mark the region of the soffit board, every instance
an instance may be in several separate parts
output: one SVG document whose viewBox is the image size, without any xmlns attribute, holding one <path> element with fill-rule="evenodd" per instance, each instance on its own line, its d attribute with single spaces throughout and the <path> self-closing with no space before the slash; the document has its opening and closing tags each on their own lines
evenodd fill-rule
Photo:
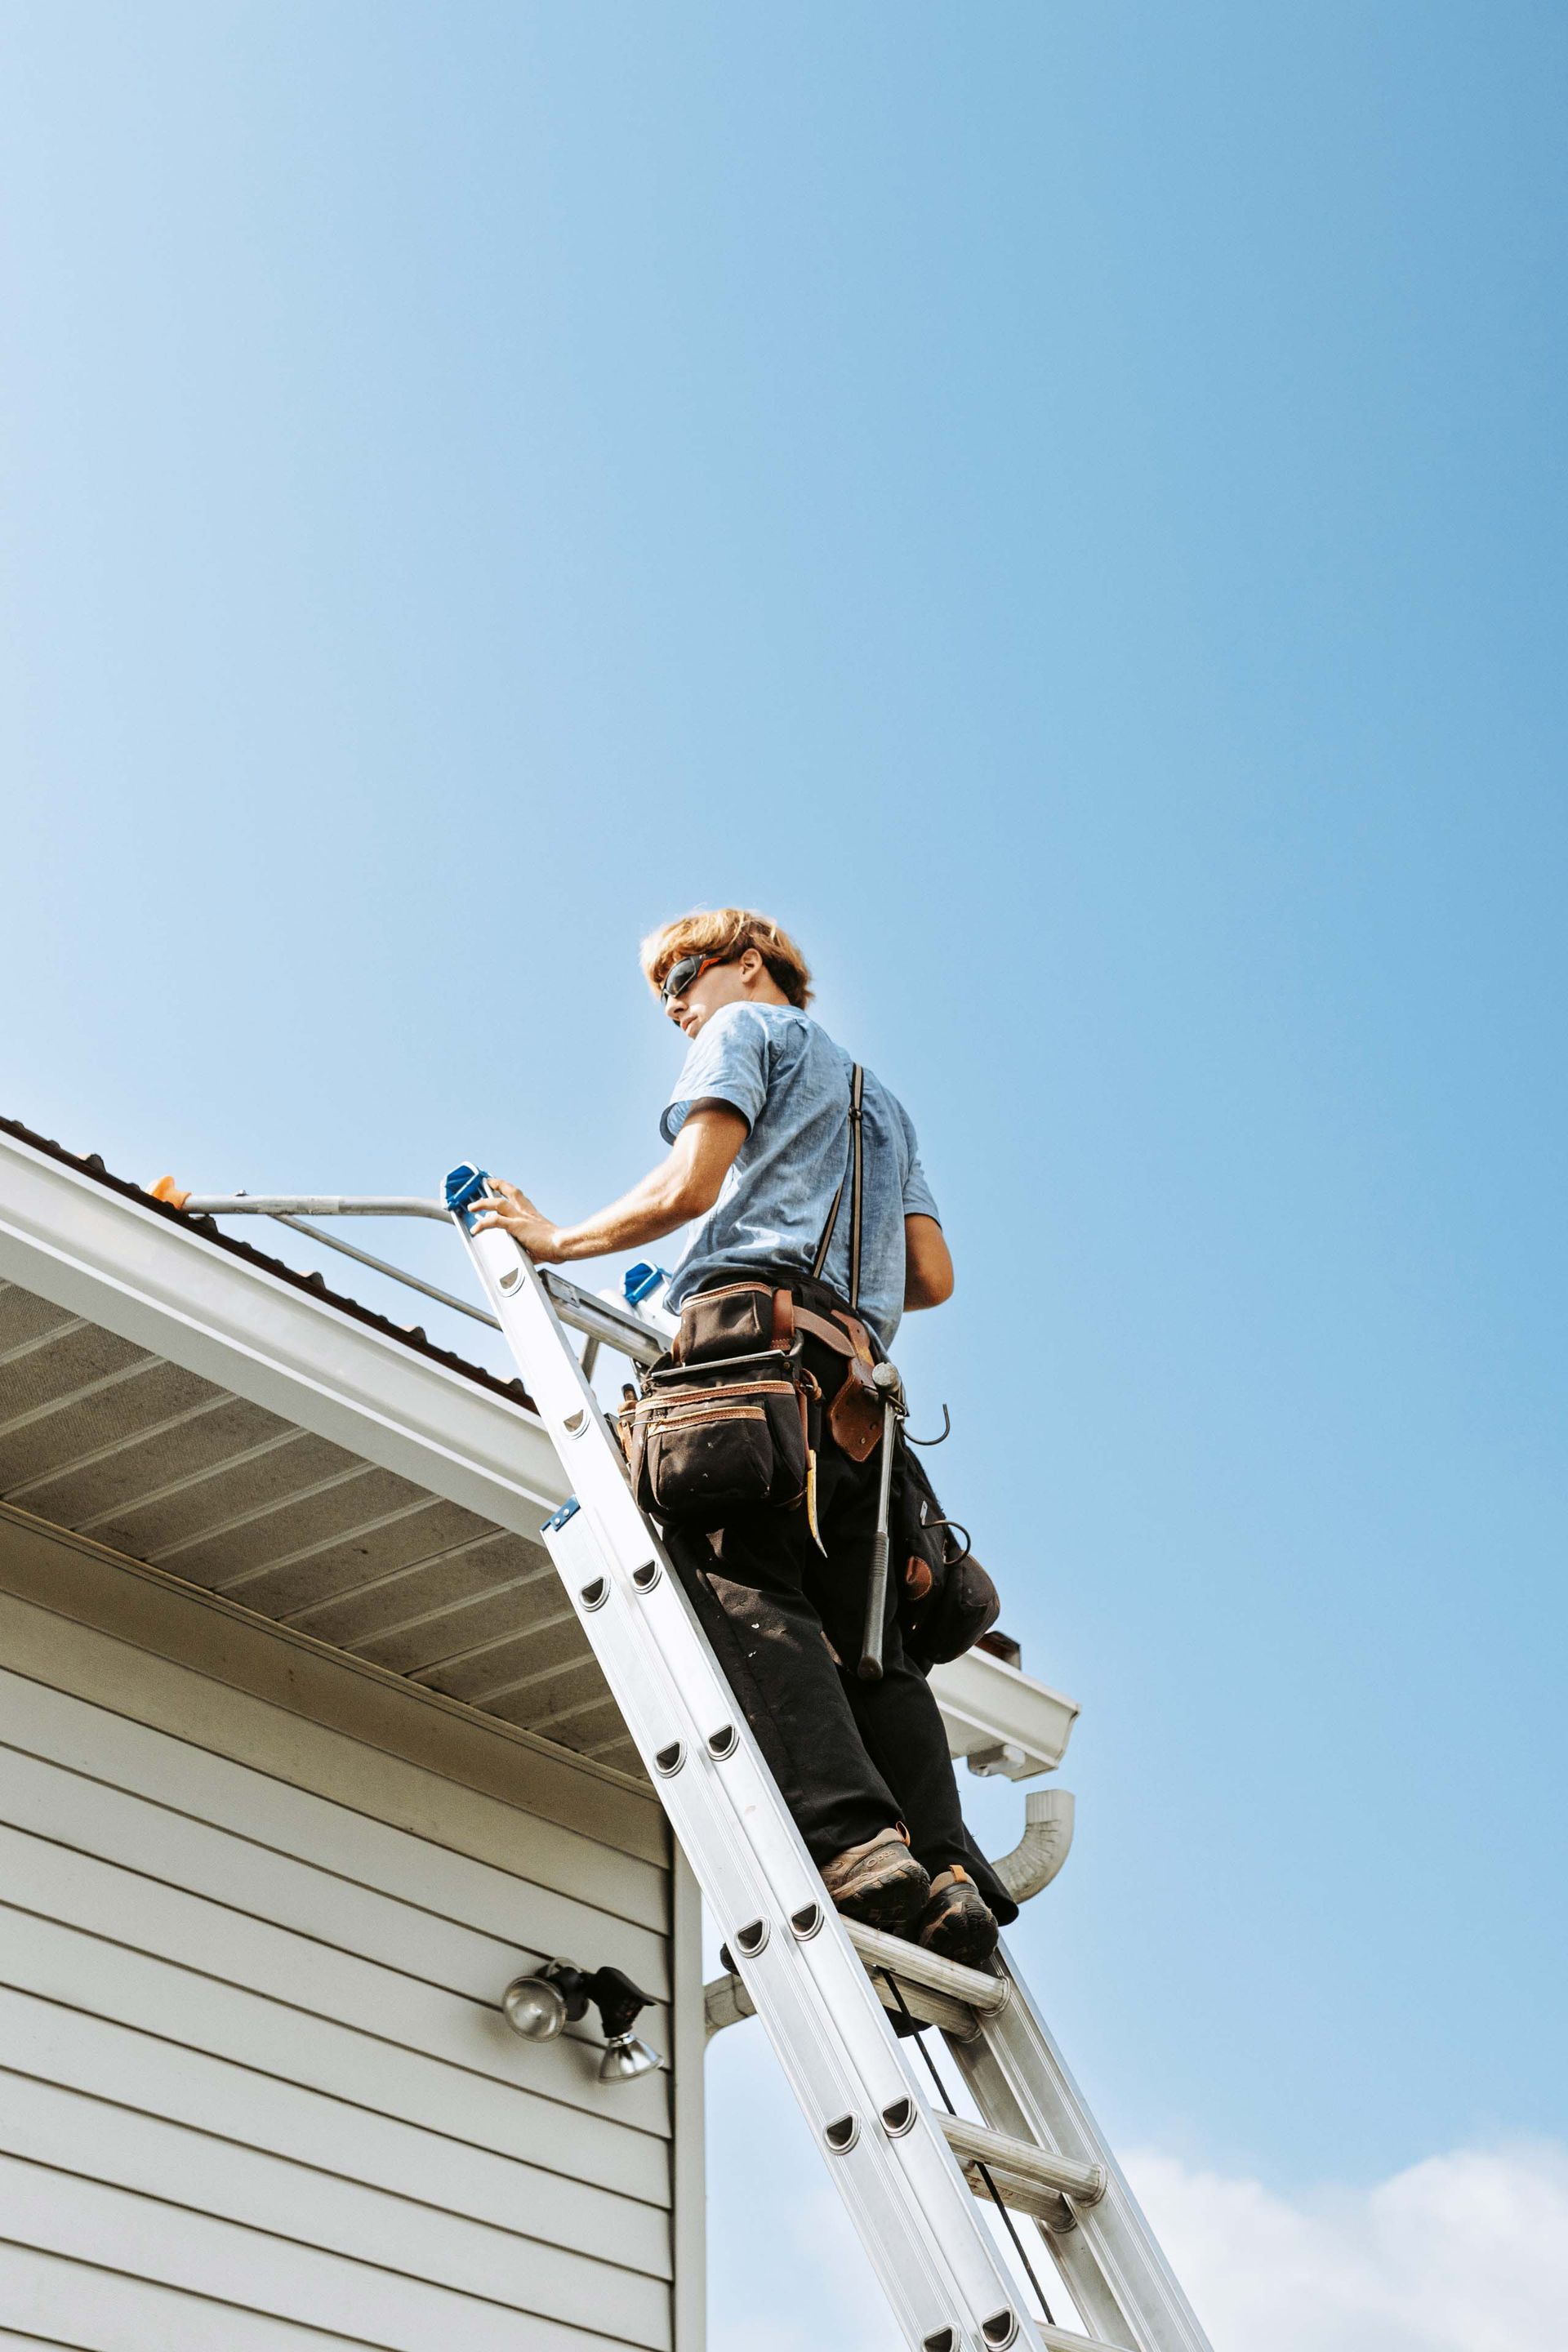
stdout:
<svg viewBox="0 0 1568 2352">
<path fill-rule="evenodd" d="M 0 1494 L 31 1514 L 617 1771 L 642 1772 L 599 1670 L 538 1540 L 542 1522 L 568 1492 L 553 1447 L 522 1395 L 248 1248 L 215 1238 L 104 1172 L 7 1125 L 0 1128 Z M 954 1755 L 1005 1747 L 1009 1777 L 1031 1778 L 1059 1762 L 1077 1710 L 1070 1700 L 977 1652 L 932 1676 Z"/>
</svg>

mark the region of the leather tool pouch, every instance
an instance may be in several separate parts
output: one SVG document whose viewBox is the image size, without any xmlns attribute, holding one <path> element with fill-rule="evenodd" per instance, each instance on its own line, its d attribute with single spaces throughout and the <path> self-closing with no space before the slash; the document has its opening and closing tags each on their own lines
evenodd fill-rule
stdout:
<svg viewBox="0 0 1568 2352">
<path fill-rule="evenodd" d="M 923 1671 L 963 1655 L 994 1624 L 1000 1612 L 1000 1598 L 994 1581 L 969 1548 L 966 1535 L 947 1519 L 921 1464 L 905 1444 L 900 1445 L 894 1486 L 895 1538 L 906 1559 L 900 1587 L 900 1621 L 906 1654 Z"/>
<path fill-rule="evenodd" d="M 857 1462 L 866 1462 L 881 1440 L 884 1415 L 882 1397 L 872 1382 L 869 1366 L 858 1359 L 851 1361 L 846 1378 L 829 1404 L 827 1419 L 830 1433 L 838 1446 Z"/>
<path fill-rule="evenodd" d="M 698 1295 L 686 1303 L 672 1349 L 644 1375 L 643 1392 L 622 1407 L 616 1421 L 638 1505 L 663 1522 L 700 1530 L 720 1528 L 739 1511 L 794 1508 L 805 1498 L 813 1436 L 811 1423 L 819 1390 L 794 1348 L 791 1294 L 752 1283 Z"/>
</svg>

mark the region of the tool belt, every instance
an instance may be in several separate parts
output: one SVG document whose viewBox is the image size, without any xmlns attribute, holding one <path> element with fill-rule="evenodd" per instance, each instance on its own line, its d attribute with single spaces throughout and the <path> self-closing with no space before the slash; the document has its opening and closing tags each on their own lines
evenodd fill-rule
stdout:
<svg viewBox="0 0 1568 2352">
<path fill-rule="evenodd" d="M 867 1459 L 881 1437 L 881 1404 L 871 1381 L 873 1345 L 864 1323 L 842 1309 L 807 1306 L 790 1287 L 739 1279 L 688 1299 L 671 1348 L 644 1375 L 641 1395 L 630 1391 L 616 1419 L 637 1501 L 658 1517 L 689 1526 L 716 1528 L 738 1508 L 792 1508 L 809 1499 L 825 1420 L 828 1434 L 858 1461 Z M 825 1413 L 822 1387 L 802 1356 L 808 1335 L 845 1359 L 846 1374 Z"/>
<path fill-rule="evenodd" d="M 824 1293 L 820 1307 L 812 1306 L 791 1286 L 771 1287 L 760 1282 L 740 1280 L 695 1295 L 682 1308 L 680 1328 L 668 1350 L 672 1366 L 693 1368 L 764 1352 L 793 1358 L 803 1337 L 811 1336 L 845 1360 L 844 1376 L 827 1409 L 827 1429 L 837 1444 L 859 1462 L 874 1452 L 881 1433 L 881 1399 L 874 1384 L 875 1344 L 865 1323 Z"/>
<path fill-rule="evenodd" d="M 616 1419 L 638 1504 L 661 1520 L 698 1528 L 716 1528 L 737 1510 L 793 1508 L 806 1498 L 814 1452 L 813 1409 L 821 1393 L 774 1299 L 792 1305 L 788 1291 L 773 1292 L 762 1284 L 738 1284 L 689 1299 L 672 1347 L 644 1373 L 641 1396 L 630 1390 Z"/>
</svg>

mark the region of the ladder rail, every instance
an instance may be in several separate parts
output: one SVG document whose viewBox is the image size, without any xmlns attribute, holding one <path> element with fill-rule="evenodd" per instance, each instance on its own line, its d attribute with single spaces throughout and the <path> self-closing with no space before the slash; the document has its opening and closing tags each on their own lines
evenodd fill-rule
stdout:
<svg viewBox="0 0 1568 2352">
<path fill-rule="evenodd" d="M 1100 2168 L 1103 2192 L 1089 2204 L 1068 2200 L 1075 2226 L 1065 2231 L 1037 2226 L 1085 2324 L 1127 2344 L 1128 2352 L 1212 2352 L 1211 2345 L 1004 1943 L 996 1958 L 1012 1990 L 1005 2004 L 984 2018 L 983 2033 L 968 2040 L 945 2034 L 948 2048 L 981 2112 L 998 2128 L 1070 2161 Z"/>
<path fill-rule="evenodd" d="M 803 1964 L 807 1948 L 780 1929 L 776 1897 L 735 1812 L 690 1783 L 699 1775 L 731 1774 L 742 1751 L 705 1767 L 701 1744 L 688 1727 L 688 1759 L 660 1790 L 673 1829 L 705 1893 L 735 1943 L 752 1922 L 767 1923 L 767 1941 L 744 1958 L 743 1986 L 752 2012 L 761 2016 L 790 2089 L 809 2123 L 911 2343 L 921 2344 L 936 2332 L 955 2301 L 930 2261 L 910 2260 L 910 2234 L 922 2242 L 930 2230 L 926 2207 L 910 2216 L 906 2199 L 878 2166 L 877 2119 L 846 2024 L 839 1987 L 821 1983 L 822 1970 Z M 617 1630 L 613 1596 L 595 1610 L 598 1658 L 640 1750 L 653 1761 L 683 1713 L 626 1627 Z M 581 1511 L 546 1538 L 572 1589 L 607 1572 L 605 1555 Z M 854 2134 L 836 2149 L 829 2135 L 844 2119 L 853 2119 Z M 833 1934 L 826 1916 L 812 1942 Z"/>
</svg>

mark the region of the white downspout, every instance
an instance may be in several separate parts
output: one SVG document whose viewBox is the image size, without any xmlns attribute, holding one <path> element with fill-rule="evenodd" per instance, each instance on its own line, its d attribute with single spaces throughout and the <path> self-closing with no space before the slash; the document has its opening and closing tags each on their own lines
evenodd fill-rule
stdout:
<svg viewBox="0 0 1568 2352">
<path fill-rule="evenodd" d="M 994 1860 L 991 1865 L 1012 1898 L 1022 1905 L 1042 1890 L 1059 1872 L 1070 1848 L 1074 1827 L 1075 1801 L 1072 1792 L 1059 1789 L 1027 1791 L 1026 1798 L 1026 1826 L 1020 1842 L 1008 1853 Z"/>
</svg>

